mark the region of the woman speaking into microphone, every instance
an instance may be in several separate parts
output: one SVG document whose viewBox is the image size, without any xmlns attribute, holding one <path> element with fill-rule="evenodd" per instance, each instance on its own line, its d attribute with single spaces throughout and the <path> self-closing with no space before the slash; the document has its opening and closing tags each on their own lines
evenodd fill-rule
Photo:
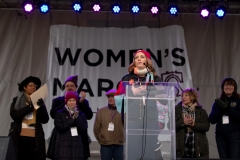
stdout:
<svg viewBox="0 0 240 160">
<path fill-rule="evenodd" d="M 158 135 L 148 135 L 145 130 L 159 130 L 158 112 L 158 108 L 156 106 L 156 100 L 152 99 L 147 99 L 154 87 L 151 85 L 146 85 L 150 83 L 162 82 L 161 78 L 157 74 L 151 60 L 151 54 L 144 50 L 139 50 L 134 54 L 133 61 L 128 68 L 129 74 L 125 75 L 122 79 L 118 86 L 118 90 L 115 97 L 116 104 L 122 106 L 122 120 L 126 119 L 125 125 L 127 130 L 139 130 L 139 134 L 135 135 L 127 134 L 127 153 L 128 159 L 155 159 L 155 150 L 157 147 L 156 145 L 158 141 L 157 138 Z M 117 95 L 127 94 L 125 93 L 128 92 L 128 96 L 133 97 L 138 97 L 140 98 L 128 99 L 127 120 L 125 117 L 123 104 L 121 99 Z M 125 89 L 128 84 L 129 88 L 126 92 Z M 163 127 L 159 128 L 162 129 Z"/>
</svg>

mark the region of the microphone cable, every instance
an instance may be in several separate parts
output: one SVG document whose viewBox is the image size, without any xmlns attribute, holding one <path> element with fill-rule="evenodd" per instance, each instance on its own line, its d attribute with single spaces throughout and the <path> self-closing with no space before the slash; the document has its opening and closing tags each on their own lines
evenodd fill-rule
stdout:
<svg viewBox="0 0 240 160">
<path fill-rule="evenodd" d="M 143 130 L 142 135 L 143 133 L 142 138 L 142 152 L 141 159 L 139 160 L 143 160 L 145 154 L 146 146 L 146 139 L 147 123 L 147 107 L 148 99 L 151 88 L 148 84 L 149 84 L 149 81 L 152 82 L 150 73 L 145 63 L 143 63 L 146 67 L 147 71 L 147 75 L 148 74 L 150 78 L 149 78 L 148 82 L 145 83 L 147 92 L 146 99 L 145 98 L 143 95 L 143 108 L 144 106 L 143 113 Z"/>
</svg>

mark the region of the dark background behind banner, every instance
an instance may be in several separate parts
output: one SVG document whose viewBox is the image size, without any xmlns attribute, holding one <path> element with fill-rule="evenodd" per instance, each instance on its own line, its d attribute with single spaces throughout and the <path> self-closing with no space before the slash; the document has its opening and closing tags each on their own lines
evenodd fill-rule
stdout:
<svg viewBox="0 0 240 160">
<path fill-rule="evenodd" d="M 46 80 L 46 72 L 48 52 L 50 25 L 59 24 L 67 24 L 76 25 L 87 27 L 110 27 L 131 28 L 139 26 L 146 26 L 156 28 L 176 24 L 183 26 L 189 61 L 192 75 L 193 85 L 195 88 L 199 88 L 200 96 L 200 101 L 204 108 L 210 113 L 212 103 L 216 97 L 219 97 L 221 91 L 220 86 L 221 82 L 224 77 L 231 76 L 239 83 L 240 53 L 240 29 L 240 15 L 227 15 L 222 21 L 211 15 L 208 20 L 203 19 L 197 14 L 187 14 L 174 17 L 166 14 L 160 15 L 160 21 L 149 14 L 140 14 L 133 16 L 130 14 L 125 13 L 118 15 L 103 13 L 82 13 L 78 15 L 79 22 L 75 13 L 71 12 L 51 12 L 51 14 L 43 15 L 36 11 L 29 15 L 27 19 L 23 16 L 19 16 L 15 11 L 8 11 L 0 10 L 0 63 L 0 93 L 1 97 L 0 106 L 1 127 L 0 132 L 0 136 L 7 135 L 11 120 L 9 115 L 10 105 L 13 97 L 18 95 L 17 85 L 21 80 L 30 75 L 41 77 L 43 84 Z M 218 158 L 215 141 L 214 125 L 212 125 L 208 135 L 210 150 L 210 158 Z"/>
</svg>

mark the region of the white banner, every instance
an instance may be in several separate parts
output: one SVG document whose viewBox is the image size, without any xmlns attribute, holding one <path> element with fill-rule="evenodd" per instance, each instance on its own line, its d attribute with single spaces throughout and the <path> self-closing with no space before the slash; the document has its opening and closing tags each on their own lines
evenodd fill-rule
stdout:
<svg viewBox="0 0 240 160">
<path fill-rule="evenodd" d="M 116 87 L 118 83 L 124 75 L 128 74 L 128 66 L 133 60 L 133 53 L 139 49 L 144 49 L 151 53 L 151 57 L 154 66 L 159 76 L 166 82 L 179 82 L 179 86 L 176 90 L 177 96 L 180 96 L 182 90 L 186 88 L 192 87 L 192 79 L 188 59 L 183 28 L 180 26 L 175 25 L 159 29 L 154 28 L 140 27 L 130 29 L 112 28 L 92 28 L 78 27 L 67 25 L 51 25 L 48 57 L 47 78 L 47 82 L 49 90 L 49 96 L 46 101 L 49 111 L 51 108 L 52 99 L 58 96 L 62 96 L 64 92 L 63 89 L 63 85 L 67 77 L 74 75 L 78 75 L 78 91 L 84 90 L 87 93 L 86 100 L 87 98 L 94 113 L 97 109 L 107 105 L 107 99 L 105 96 L 105 91 Z M 52 118 L 48 124 L 44 126 L 46 138 L 48 138 L 54 126 Z M 95 139 L 92 131 L 95 117 L 95 113 L 94 116 L 89 122 L 89 134 L 93 141 Z"/>
</svg>

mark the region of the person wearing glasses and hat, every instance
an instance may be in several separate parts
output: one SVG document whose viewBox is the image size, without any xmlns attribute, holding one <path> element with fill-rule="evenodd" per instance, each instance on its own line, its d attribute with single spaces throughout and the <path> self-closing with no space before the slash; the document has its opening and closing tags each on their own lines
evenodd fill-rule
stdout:
<svg viewBox="0 0 240 160">
<path fill-rule="evenodd" d="M 118 160 L 123 160 L 123 135 L 124 131 L 123 126 L 121 119 L 121 114 L 116 110 L 116 106 L 114 98 L 114 96 L 117 90 L 113 89 L 112 89 L 108 91 L 107 90 L 106 94 L 108 101 L 108 105 L 98 110 L 94 124 L 93 132 L 97 140 L 101 146 L 100 151 L 102 160 L 113 160 L 111 159 Z"/>
<path fill-rule="evenodd" d="M 209 116 L 210 123 L 212 124 L 216 124 L 215 137 L 217 145 L 218 152 L 221 159 L 240 159 L 240 100 L 240 96 L 238 92 L 237 91 L 237 85 L 236 81 L 232 78 L 228 77 L 223 80 L 221 86 L 222 94 L 221 92 L 220 98 L 215 99 L 215 101 L 212 107 L 212 110 Z"/>
<path fill-rule="evenodd" d="M 49 118 L 46 107 L 43 100 L 39 99 L 37 103 L 39 107 L 38 109 L 35 109 L 31 101 L 30 96 L 33 93 L 41 86 L 41 82 L 39 78 L 31 76 L 29 76 L 20 83 L 19 87 L 20 95 L 17 97 L 13 98 L 13 101 L 11 105 L 10 111 L 10 115 L 14 121 L 14 125 L 13 130 L 10 135 L 13 141 L 17 157 L 18 160 L 46 160 L 45 140 L 44 133 L 42 125 L 48 122 Z"/>
<path fill-rule="evenodd" d="M 182 95 L 182 101 L 176 105 L 175 110 L 175 114 L 176 136 L 176 157 L 179 158 L 201 158 L 208 159 L 209 157 L 209 151 L 208 140 L 206 134 L 210 127 L 210 124 L 208 119 L 208 115 L 205 109 L 199 104 L 198 99 L 198 95 L 197 91 L 191 88 L 183 90 Z"/>
</svg>

